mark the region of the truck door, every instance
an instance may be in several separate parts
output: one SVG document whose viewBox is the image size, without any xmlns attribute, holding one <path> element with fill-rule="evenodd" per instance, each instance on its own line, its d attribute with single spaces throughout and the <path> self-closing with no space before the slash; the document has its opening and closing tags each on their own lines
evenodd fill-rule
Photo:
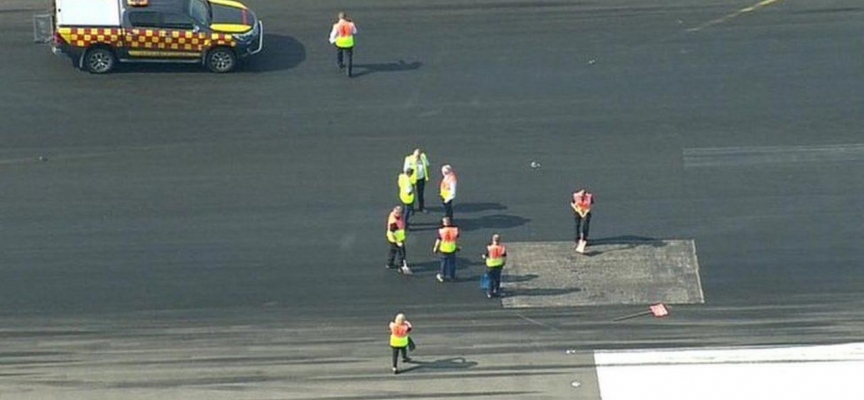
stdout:
<svg viewBox="0 0 864 400">
<path fill-rule="evenodd" d="M 129 11 L 128 20 L 130 27 L 126 32 L 126 40 L 128 44 L 129 57 L 149 59 L 194 59 L 199 58 L 207 42 L 207 37 L 189 16 L 183 14 L 152 11 Z"/>
</svg>

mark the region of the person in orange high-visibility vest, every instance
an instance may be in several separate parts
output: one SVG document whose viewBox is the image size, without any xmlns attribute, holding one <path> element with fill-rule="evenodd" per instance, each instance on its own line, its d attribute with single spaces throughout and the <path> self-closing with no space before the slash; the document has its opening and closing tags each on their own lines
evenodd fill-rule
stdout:
<svg viewBox="0 0 864 400">
<path fill-rule="evenodd" d="M 412 341 L 409 335 L 413 328 L 412 324 L 407 320 L 404 314 L 399 313 L 389 325 L 390 335 L 390 345 L 392 352 L 392 372 L 397 375 L 399 371 L 397 365 L 399 353 L 401 353 L 403 362 L 410 362 L 411 360 L 408 354 L 408 348 Z"/>
<path fill-rule="evenodd" d="M 439 188 L 442 201 L 445 213 L 445 217 L 453 221 L 453 200 L 455 199 L 458 179 L 454 170 L 450 165 L 443 165 L 441 169 L 442 179 Z"/>
<path fill-rule="evenodd" d="M 459 236 L 459 227 L 453 226 L 450 219 L 446 217 L 442 219 L 442 226 L 438 231 L 438 237 L 433 247 L 433 253 L 439 253 L 441 261 L 439 272 L 435 278 L 440 282 L 444 282 L 445 279 L 450 280 L 455 280 L 456 266 L 456 254 L 459 249 L 457 241 Z"/>
<path fill-rule="evenodd" d="M 500 243 L 500 235 L 494 233 L 490 243 L 487 247 L 487 252 L 483 255 L 487 268 L 487 273 L 490 280 L 490 284 L 486 294 L 488 298 L 497 297 L 501 295 L 500 287 L 502 270 L 506 262 L 507 255 L 505 246 Z"/>
<path fill-rule="evenodd" d="M 575 233 L 574 238 L 577 248 L 584 248 L 587 243 L 592 213 L 591 210 L 594 200 L 593 194 L 582 188 L 572 194 L 570 205 L 574 213 L 574 227 Z"/>
<path fill-rule="evenodd" d="M 354 36 L 357 32 L 356 26 L 345 12 L 339 12 L 337 16 L 338 20 L 332 27 L 329 38 L 330 43 L 336 47 L 337 53 L 337 63 L 341 71 L 346 68 L 343 53 L 347 56 L 347 68 L 346 72 L 349 77 L 352 76 L 353 62 Z"/>
<path fill-rule="evenodd" d="M 407 265 L 405 244 L 406 236 L 405 224 L 402 218 L 403 211 L 401 206 L 395 206 L 388 216 L 386 235 L 389 245 L 389 252 L 387 262 L 385 266 L 389 269 L 400 268 L 399 272 L 406 273 L 410 273 L 410 269 Z"/>
</svg>

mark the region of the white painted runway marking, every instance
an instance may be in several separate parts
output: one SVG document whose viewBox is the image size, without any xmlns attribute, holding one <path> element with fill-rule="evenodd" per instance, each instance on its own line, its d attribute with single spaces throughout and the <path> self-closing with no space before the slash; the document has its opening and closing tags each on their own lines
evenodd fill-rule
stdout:
<svg viewBox="0 0 864 400">
<path fill-rule="evenodd" d="M 705 23 L 701 25 L 687 30 L 689 32 L 695 32 L 716 25 L 726 22 L 735 18 L 743 14 L 748 13 L 781 1 L 782 0 L 765 0 L 758 3 L 748 7 L 741 9 L 736 12 L 714 20 Z"/>
<path fill-rule="evenodd" d="M 737 166 L 747 166 L 767 164 L 780 164 L 818 162 L 837 162 L 864 161 L 864 144 L 843 144 L 839 145 L 801 146 L 762 146 L 740 147 L 700 148 L 683 149 L 683 163 L 685 168 L 704 167 Z"/>
<path fill-rule="evenodd" d="M 650 351 L 616 351 L 595 353 L 601 400 L 639 399 L 644 400 L 691 400 L 697 398 L 701 400 L 758 399 L 808 400 L 812 399 L 861 400 L 860 376 L 864 369 L 864 343 L 835 345 L 737 349 L 681 349 Z"/>
</svg>

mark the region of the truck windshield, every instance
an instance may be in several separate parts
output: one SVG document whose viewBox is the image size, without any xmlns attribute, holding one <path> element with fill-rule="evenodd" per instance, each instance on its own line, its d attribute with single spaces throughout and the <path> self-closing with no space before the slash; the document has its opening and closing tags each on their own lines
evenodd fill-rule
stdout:
<svg viewBox="0 0 864 400">
<path fill-rule="evenodd" d="M 206 0 L 188 0 L 189 3 L 188 8 L 188 14 L 198 23 L 202 26 L 206 27 L 210 25 L 211 17 L 211 10 L 209 4 Z"/>
</svg>

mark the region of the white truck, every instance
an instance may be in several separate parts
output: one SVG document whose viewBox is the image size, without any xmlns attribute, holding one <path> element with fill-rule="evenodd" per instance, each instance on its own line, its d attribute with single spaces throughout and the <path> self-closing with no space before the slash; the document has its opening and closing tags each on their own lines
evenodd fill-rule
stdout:
<svg viewBox="0 0 864 400">
<path fill-rule="evenodd" d="M 240 59 L 259 53 L 263 47 L 263 25 L 253 12 L 240 2 L 232 0 L 53 0 L 53 52 L 70 56 L 78 67 L 95 74 L 109 73 L 120 62 L 200 63 L 214 72 L 223 73 L 235 70 Z"/>
</svg>

